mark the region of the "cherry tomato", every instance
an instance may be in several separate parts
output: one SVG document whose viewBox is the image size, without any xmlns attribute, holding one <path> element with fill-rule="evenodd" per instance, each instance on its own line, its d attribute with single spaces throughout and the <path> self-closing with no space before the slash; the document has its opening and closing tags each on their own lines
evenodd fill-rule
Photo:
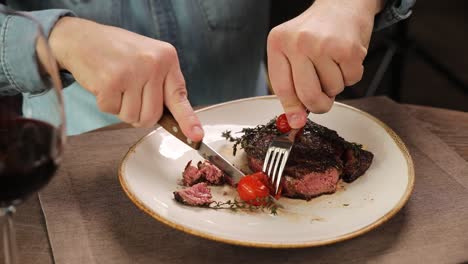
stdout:
<svg viewBox="0 0 468 264">
<path fill-rule="evenodd" d="M 282 133 L 286 133 L 290 131 L 291 129 L 287 120 L 287 118 L 285 114 L 283 112 L 276 120 L 276 126 L 278 130 Z"/>
<path fill-rule="evenodd" d="M 239 181 L 237 189 L 240 196 L 242 200 L 247 202 L 250 204 L 258 206 L 261 205 L 265 205 L 265 198 L 271 195 L 276 199 L 280 198 L 282 190 L 282 186 L 280 185 L 278 193 L 274 196 L 275 190 L 274 186 L 270 182 L 267 175 L 263 172 L 258 172 L 253 174 L 245 176 Z"/>
<path fill-rule="evenodd" d="M 268 178 L 268 176 L 263 172 L 258 172 L 256 173 L 251 175 L 259 180 L 267 186 L 270 192 L 270 195 L 274 196 L 274 197 L 277 201 L 281 196 L 282 189 L 282 185 L 280 184 L 278 191 L 278 192 L 275 196 L 275 188 Z"/>
<path fill-rule="evenodd" d="M 269 187 L 269 181 L 268 177 L 264 172 L 260 171 L 261 172 L 257 172 L 253 174 L 249 175 L 250 176 L 260 181 L 268 187 Z"/>
<path fill-rule="evenodd" d="M 267 202 L 267 198 L 270 194 L 270 190 L 268 186 L 268 180 L 266 176 L 263 172 L 259 172 L 254 174 L 242 177 L 237 186 L 237 190 L 241 199 L 246 202 L 252 205 L 256 206 L 265 205 Z"/>
</svg>

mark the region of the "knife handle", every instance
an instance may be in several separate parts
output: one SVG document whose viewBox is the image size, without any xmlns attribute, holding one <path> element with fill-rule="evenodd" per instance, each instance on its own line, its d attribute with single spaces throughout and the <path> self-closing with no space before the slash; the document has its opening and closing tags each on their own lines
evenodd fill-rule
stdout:
<svg viewBox="0 0 468 264">
<path fill-rule="evenodd" d="M 202 142 L 193 142 L 184 135 L 179 125 L 175 119 L 170 111 L 165 107 L 164 107 L 162 116 L 158 122 L 158 124 L 181 141 L 189 146 L 194 149 L 198 150 Z"/>
</svg>

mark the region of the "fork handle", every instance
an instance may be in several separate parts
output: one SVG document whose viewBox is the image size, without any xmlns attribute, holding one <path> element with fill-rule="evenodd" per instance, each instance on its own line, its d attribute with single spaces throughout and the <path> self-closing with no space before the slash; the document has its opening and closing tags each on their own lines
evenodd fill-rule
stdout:
<svg viewBox="0 0 468 264">
<path fill-rule="evenodd" d="M 158 122 L 158 124 L 166 130 L 171 134 L 180 140 L 187 145 L 196 150 L 200 148 L 201 142 L 194 142 L 187 138 L 183 133 L 178 123 L 175 119 L 174 117 L 167 107 L 164 107 L 162 116 Z"/>
</svg>

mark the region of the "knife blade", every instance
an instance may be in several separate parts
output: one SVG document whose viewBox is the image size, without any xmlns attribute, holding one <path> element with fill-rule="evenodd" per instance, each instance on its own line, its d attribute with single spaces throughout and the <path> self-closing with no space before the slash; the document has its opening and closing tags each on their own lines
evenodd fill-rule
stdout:
<svg viewBox="0 0 468 264">
<path fill-rule="evenodd" d="M 221 170 L 228 175 L 231 176 L 235 183 L 239 181 L 241 177 L 246 176 L 241 171 L 234 166 L 212 148 L 208 145 L 202 142 L 201 143 L 198 152 L 201 156 L 208 160 L 213 164 L 215 165 Z"/>
<path fill-rule="evenodd" d="M 209 161 L 229 176 L 231 176 L 234 182 L 238 182 L 239 179 L 245 175 L 230 162 L 221 155 L 211 147 L 202 141 L 198 142 L 193 142 L 184 135 L 179 125 L 169 110 L 165 106 L 162 116 L 158 122 L 158 124 L 171 134 L 195 150 L 205 159 Z"/>
</svg>

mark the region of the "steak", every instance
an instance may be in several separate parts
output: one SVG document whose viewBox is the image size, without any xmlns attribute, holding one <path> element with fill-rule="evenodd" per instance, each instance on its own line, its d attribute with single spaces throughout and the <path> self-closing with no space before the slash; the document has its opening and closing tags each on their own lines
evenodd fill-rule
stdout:
<svg viewBox="0 0 468 264">
<path fill-rule="evenodd" d="M 175 200 L 183 204 L 194 206 L 208 206 L 212 202 L 211 198 L 212 198 L 211 192 L 206 183 L 199 183 L 178 191 L 173 192 Z"/>
<path fill-rule="evenodd" d="M 373 157 L 372 153 L 363 149 L 361 145 L 349 142 L 340 137 L 335 131 L 308 120 L 303 129 L 303 133 L 298 135 L 292 149 L 284 171 L 282 184 L 283 196 L 308 200 L 319 195 L 335 193 L 339 179 L 348 183 L 352 182 L 365 173 L 372 163 Z M 235 143 L 234 156 L 239 143 L 246 153 L 250 169 L 255 172 L 262 170 L 265 155 L 272 139 L 280 134 L 275 125 L 275 118 L 265 125 L 260 125 L 254 128 L 246 128 L 241 131 L 245 133 L 239 138 L 232 137 L 229 131 L 222 135 Z"/>
<path fill-rule="evenodd" d="M 183 173 L 183 179 L 182 181 L 185 186 L 192 186 L 196 184 L 201 182 L 205 182 L 214 185 L 221 185 L 225 183 L 232 185 L 232 179 L 217 167 L 211 163 L 207 160 L 198 162 L 196 167 L 191 165 L 192 161 L 189 161 L 186 166 Z"/>
</svg>

